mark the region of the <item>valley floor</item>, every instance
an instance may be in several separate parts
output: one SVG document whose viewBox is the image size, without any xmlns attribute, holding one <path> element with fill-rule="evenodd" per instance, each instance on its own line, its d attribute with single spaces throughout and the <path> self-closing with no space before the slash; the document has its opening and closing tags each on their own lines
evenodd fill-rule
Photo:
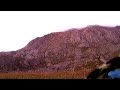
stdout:
<svg viewBox="0 0 120 90">
<path fill-rule="evenodd" d="M 16 72 L 4 73 L 0 73 L 0 79 L 85 79 L 87 75 L 90 71 L 88 70 L 79 70 L 81 71 L 76 71 L 74 72 L 70 71 L 66 71 L 52 72 L 46 72 L 42 73 L 38 72 Z"/>
</svg>

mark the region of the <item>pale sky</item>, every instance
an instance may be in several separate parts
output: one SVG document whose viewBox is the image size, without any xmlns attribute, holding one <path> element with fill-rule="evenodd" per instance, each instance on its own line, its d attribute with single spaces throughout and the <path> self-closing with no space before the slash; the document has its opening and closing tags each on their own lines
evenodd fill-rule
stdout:
<svg viewBox="0 0 120 90">
<path fill-rule="evenodd" d="M 40 37 L 46 34 L 53 32 L 63 31 L 72 28 L 78 28 L 83 27 L 89 25 L 93 25 L 97 24 L 98 25 L 102 25 L 111 26 L 120 25 L 120 11 L 0 11 L 0 51 L 13 51 L 21 48 L 25 46 L 28 42 L 37 37 Z"/>
</svg>

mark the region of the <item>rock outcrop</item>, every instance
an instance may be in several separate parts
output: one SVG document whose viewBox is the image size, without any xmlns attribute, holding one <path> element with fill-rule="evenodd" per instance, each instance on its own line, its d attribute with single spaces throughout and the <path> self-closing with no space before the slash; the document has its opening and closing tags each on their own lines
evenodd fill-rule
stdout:
<svg viewBox="0 0 120 90">
<path fill-rule="evenodd" d="M 43 72 L 44 71 L 52 71 L 71 70 L 79 70 L 83 68 L 89 69 L 91 70 L 95 68 L 99 65 L 120 54 L 120 26 L 112 27 L 101 26 L 97 25 L 92 25 L 94 26 L 88 26 L 84 28 L 78 29 L 73 29 L 75 28 L 62 32 L 56 32 L 48 34 L 42 37 L 38 37 L 31 41 L 24 47 L 23 48 L 16 51 L 6 52 L 0 52 L 0 70 L 1 72 L 18 71 L 29 71 L 34 70 Z"/>
</svg>

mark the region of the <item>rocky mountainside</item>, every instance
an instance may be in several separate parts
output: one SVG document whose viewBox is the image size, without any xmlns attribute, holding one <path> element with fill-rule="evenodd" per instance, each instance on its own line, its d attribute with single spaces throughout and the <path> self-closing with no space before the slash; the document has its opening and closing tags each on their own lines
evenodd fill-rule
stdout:
<svg viewBox="0 0 120 90">
<path fill-rule="evenodd" d="M 0 70 L 1 72 L 22 71 L 33 71 L 31 70 L 43 72 L 46 71 L 57 71 L 70 70 L 74 71 L 76 70 L 80 70 L 84 68 L 90 70 L 94 69 L 95 68 L 99 65 L 120 54 L 120 26 L 112 27 L 102 26 L 96 25 L 92 25 L 94 26 L 88 26 L 83 28 L 77 29 L 74 28 L 72 29 L 67 30 L 63 32 L 56 32 L 45 35 L 42 37 L 38 37 L 31 41 L 24 47 L 23 48 L 16 51 L 6 52 L 0 52 Z"/>
</svg>

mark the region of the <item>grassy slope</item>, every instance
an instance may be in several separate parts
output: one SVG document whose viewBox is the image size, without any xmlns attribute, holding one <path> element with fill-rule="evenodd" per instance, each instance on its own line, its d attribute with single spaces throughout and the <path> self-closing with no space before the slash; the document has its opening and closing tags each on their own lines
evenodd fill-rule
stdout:
<svg viewBox="0 0 120 90">
<path fill-rule="evenodd" d="M 0 73 L 0 79 L 82 79 L 87 78 L 85 76 L 91 71 L 86 69 L 85 71 L 85 69 L 83 70 L 73 72 L 69 71 L 55 72 L 51 72 L 47 73 L 49 72 L 45 73 L 33 72 L 19 72 L 5 73 Z"/>
</svg>

